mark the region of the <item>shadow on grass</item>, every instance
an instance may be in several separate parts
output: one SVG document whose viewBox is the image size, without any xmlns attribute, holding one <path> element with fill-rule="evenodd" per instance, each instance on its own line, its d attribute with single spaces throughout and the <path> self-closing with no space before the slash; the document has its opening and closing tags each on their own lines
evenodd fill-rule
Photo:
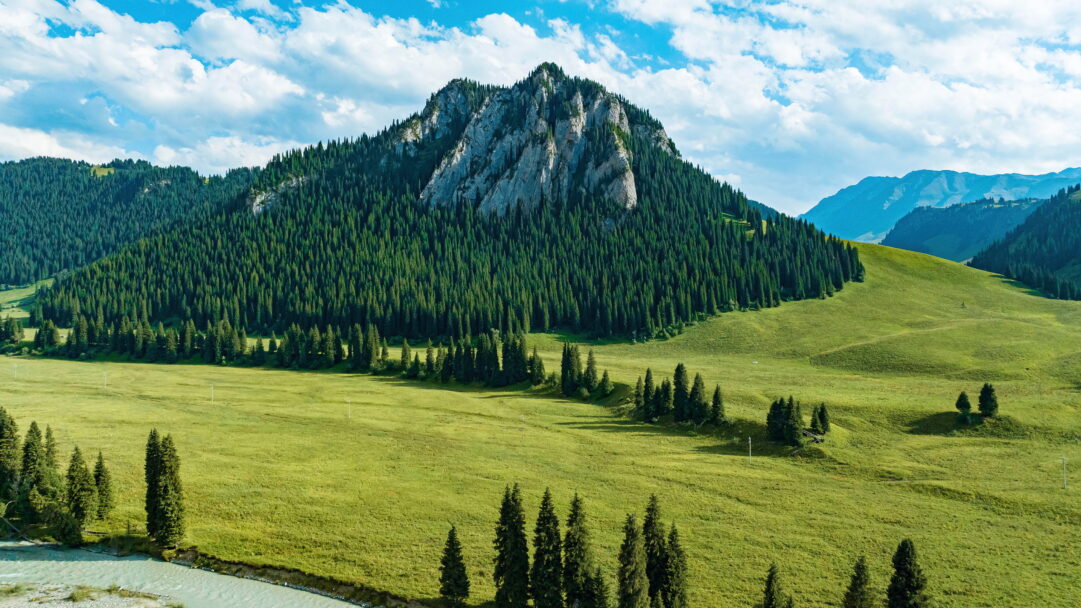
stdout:
<svg viewBox="0 0 1081 608">
<path fill-rule="evenodd" d="M 947 435 L 958 428 L 957 426 L 958 412 L 939 412 L 919 419 L 913 422 L 907 431 L 909 434 L 920 435 Z"/>
</svg>

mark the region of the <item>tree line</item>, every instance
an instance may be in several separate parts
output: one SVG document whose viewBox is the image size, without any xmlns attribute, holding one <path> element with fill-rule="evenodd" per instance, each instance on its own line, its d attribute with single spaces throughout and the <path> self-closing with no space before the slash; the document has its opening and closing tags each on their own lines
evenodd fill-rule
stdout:
<svg viewBox="0 0 1081 608">
<path fill-rule="evenodd" d="M 40 293 L 40 317 L 69 327 L 79 314 L 119 323 L 122 316 L 160 321 L 191 319 L 200 327 L 226 319 L 252 333 L 281 332 L 294 323 L 304 327 L 375 325 L 383 334 L 444 341 L 496 328 L 505 333 L 566 328 L 601 336 L 618 335 L 651 338 L 704 315 L 775 306 L 786 300 L 826 297 L 864 276 L 856 248 L 799 220 L 778 215 L 764 220 L 743 194 L 656 145 L 645 131 L 635 129 L 620 141 L 625 150 L 608 149 L 613 138 L 589 138 L 590 155 L 630 154 L 639 203 L 630 210 L 581 186 L 565 199 L 545 200 L 534 208 L 513 206 L 504 213 L 483 213 L 477 201 L 421 202 L 419 195 L 439 160 L 451 151 L 464 125 L 451 125 L 449 136 L 409 142 L 408 155 L 402 144 L 403 125 L 396 125 L 375 135 L 329 142 L 279 155 L 259 174 L 251 191 L 272 196 L 275 203 L 257 214 L 243 204 L 144 239 L 64 277 Z M 646 114 L 628 105 L 628 114 L 640 118 Z"/>
<path fill-rule="evenodd" d="M 989 383 L 984 383 L 978 396 L 978 414 L 973 414 L 971 402 L 966 392 L 962 391 L 955 402 L 955 409 L 959 411 L 958 423 L 962 425 L 972 424 L 980 421 L 985 418 L 991 418 L 997 416 L 999 407 L 997 396 L 994 387 Z"/>
<path fill-rule="evenodd" d="M 115 504 L 115 493 L 111 475 L 100 451 L 92 468 L 85 459 L 79 447 L 75 447 L 69 459 L 66 474 L 61 474 L 55 437 L 51 427 L 46 426 L 44 434 L 36 422 L 31 422 L 24 437 L 20 437 L 18 427 L 13 417 L 0 407 L 0 499 L 4 505 L 0 516 L 6 517 L 11 513 L 24 528 L 35 526 L 45 527 L 57 540 L 70 545 L 78 545 L 83 543 L 83 531 L 88 523 L 107 519 Z"/>
</svg>

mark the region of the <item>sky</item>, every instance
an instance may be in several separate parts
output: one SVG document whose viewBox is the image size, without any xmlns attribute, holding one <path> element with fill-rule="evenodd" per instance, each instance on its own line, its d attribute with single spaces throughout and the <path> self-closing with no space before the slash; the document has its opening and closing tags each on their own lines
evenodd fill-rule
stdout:
<svg viewBox="0 0 1081 608">
<path fill-rule="evenodd" d="M 902 175 L 915 169 L 1043 173 L 1081 164 L 1081 3 L 1074 0 L 781 0 L 755 1 L 667 0 L 0 0 L 0 161 L 45 155 L 104 162 L 116 157 L 144 158 L 156 163 L 189 165 L 209 174 L 262 163 L 277 152 L 317 141 L 374 132 L 421 109 L 428 96 L 455 77 L 508 86 L 545 61 L 555 61 L 571 74 L 594 79 L 660 118 L 684 157 L 756 199 L 792 214 L 804 211 L 820 199 L 869 175 Z"/>
</svg>

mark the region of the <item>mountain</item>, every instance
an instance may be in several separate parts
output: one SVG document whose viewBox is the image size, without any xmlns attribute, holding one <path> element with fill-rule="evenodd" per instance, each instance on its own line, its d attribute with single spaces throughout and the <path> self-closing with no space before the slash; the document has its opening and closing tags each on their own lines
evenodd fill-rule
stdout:
<svg viewBox="0 0 1081 608">
<path fill-rule="evenodd" d="M 1081 299 L 1081 233 L 1076 229 L 1081 223 L 1081 186 L 1073 186 L 1063 190 L 1039 206 L 1023 223 L 1012 230 L 1003 238 L 973 257 L 969 264 L 974 267 L 1002 274 L 1038 289 L 1050 297 L 1075 300 Z"/>
<path fill-rule="evenodd" d="M 1045 200 L 1041 199 L 1024 199 L 1013 201 L 998 200 L 979 201 L 944 207 L 918 207 L 902 218 L 891 230 L 882 241 L 883 245 L 929 254 L 956 261 L 965 261 L 1002 237 L 1013 228 L 1021 224 Z"/>
<path fill-rule="evenodd" d="M 869 177 L 822 200 L 813 208 L 801 216 L 824 231 L 843 238 L 868 242 L 879 242 L 902 217 L 918 207 L 946 207 L 965 202 L 991 198 L 1010 200 L 1025 198 L 1047 198 L 1063 188 L 1081 181 L 1081 168 L 1071 168 L 1061 172 L 1041 175 L 1003 174 L 995 175 L 981 175 L 951 171 L 914 171 L 900 178 L 890 177 Z"/>
<path fill-rule="evenodd" d="M 246 190 L 252 182 L 253 171 L 236 170 L 223 177 L 204 178 L 191 169 L 180 167 L 161 168 L 142 161 L 118 161 L 102 166 L 54 158 L 33 158 L 21 161 L 0 163 L 0 224 L 6 227 L 0 237 L 0 284 L 21 284 L 44 278 L 62 270 L 73 269 L 119 250 L 122 246 L 181 222 L 222 210 L 225 204 Z"/>
<path fill-rule="evenodd" d="M 68 325 L 84 311 L 99 311 L 105 322 L 191 319 L 200 325 L 225 319 L 249 329 L 278 330 L 291 324 L 348 329 L 372 323 L 384 334 L 417 337 L 464 336 L 486 331 L 565 328 L 593 333 L 650 336 L 682 323 L 722 311 L 774 306 L 785 300 L 824 297 L 863 276 L 856 249 L 797 220 L 780 216 L 765 221 L 741 193 L 682 160 L 659 121 L 592 81 L 570 77 L 547 63 L 511 87 L 486 86 L 464 80 L 454 81 L 432 96 L 421 112 L 375 135 L 323 143 L 277 156 L 260 172 L 247 196 L 226 212 L 149 239 L 66 277 L 40 295 L 41 315 Z"/>
</svg>

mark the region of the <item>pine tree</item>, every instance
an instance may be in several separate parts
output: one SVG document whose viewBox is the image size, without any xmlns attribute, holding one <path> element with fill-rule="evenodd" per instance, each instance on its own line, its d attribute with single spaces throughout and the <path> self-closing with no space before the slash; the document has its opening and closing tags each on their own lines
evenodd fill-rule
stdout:
<svg viewBox="0 0 1081 608">
<path fill-rule="evenodd" d="M 865 558 L 861 556 L 856 562 L 850 582 L 843 599 L 842 608 L 873 608 L 875 603 L 871 589 L 868 569 Z"/>
<path fill-rule="evenodd" d="M 686 368 L 683 363 L 679 363 L 676 367 L 673 379 L 673 398 L 674 418 L 676 422 L 681 422 L 689 419 L 689 382 Z"/>
<path fill-rule="evenodd" d="M 590 349 L 587 356 L 587 361 L 581 384 L 591 393 L 595 392 L 598 386 L 599 380 L 598 371 L 594 351 Z"/>
<path fill-rule="evenodd" d="M 650 410 L 650 414 L 646 417 L 652 417 L 652 409 L 654 401 L 654 395 L 656 388 L 654 382 L 652 371 L 650 368 L 647 368 L 645 374 L 642 396 L 643 404 Z"/>
<path fill-rule="evenodd" d="M 544 382 L 545 376 L 545 370 L 544 363 L 537 351 L 535 346 L 529 361 L 529 365 L 530 381 L 533 386 L 538 386 Z"/>
<path fill-rule="evenodd" d="M 967 416 L 971 410 L 971 404 L 968 396 L 966 392 L 962 391 L 955 402 L 955 407 L 963 416 Z"/>
<path fill-rule="evenodd" d="M 399 362 L 399 369 L 403 372 L 408 368 L 413 358 L 408 340 L 409 339 L 403 339 L 403 340 Z"/>
<path fill-rule="evenodd" d="M 894 571 L 887 590 L 887 608 L 925 608 L 931 604 L 926 593 L 926 579 L 917 561 L 915 546 L 910 539 L 903 539 L 893 557 L 893 565 Z"/>
<path fill-rule="evenodd" d="M 588 577 L 582 599 L 576 606 L 568 603 L 568 608 L 608 608 L 609 604 L 609 591 L 602 572 L 600 568 L 596 568 Z"/>
<path fill-rule="evenodd" d="M 646 570 L 649 583 L 648 593 L 650 598 L 662 596 L 666 585 L 666 578 L 668 555 L 666 538 L 661 516 L 659 502 L 656 495 L 650 495 L 643 521 L 642 531 L 646 562 Z"/>
<path fill-rule="evenodd" d="M 589 603 L 589 587 L 593 569 L 589 537 L 583 503 L 576 493 L 570 505 L 563 545 L 563 583 L 567 608 L 581 608 Z"/>
<path fill-rule="evenodd" d="M 448 534 L 440 566 L 440 596 L 448 607 L 462 607 L 470 592 L 470 583 L 464 562 L 461 545 L 457 537 L 456 528 L 452 526 Z"/>
<path fill-rule="evenodd" d="M 113 508 L 115 504 L 115 499 L 112 485 L 111 476 L 105 464 L 102 453 L 100 452 L 94 468 L 94 483 L 97 494 L 97 508 L 96 519 L 101 520 L 106 519 Z"/>
<path fill-rule="evenodd" d="M 595 396 L 602 398 L 609 396 L 613 392 L 615 388 L 610 378 L 608 370 L 604 370 L 601 380 L 595 392 Z"/>
<path fill-rule="evenodd" d="M 633 394 L 633 401 L 634 411 L 640 415 L 645 415 L 646 413 L 644 409 L 644 384 L 642 376 L 639 376 L 637 380 Z"/>
<path fill-rule="evenodd" d="M 74 517 L 82 529 L 86 524 L 97 516 L 97 489 L 94 483 L 94 479 L 78 447 L 75 447 L 71 457 L 67 474 L 67 488 L 65 504 L 68 510 Z"/>
<path fill-rule="evenodd" d="M 709 413 L 709 404 L 707 401 L 705 385 L 701 374 L 696 374 L 688 400 L 688 418 L 697 424 L 706 423 Z"/>
<path fill-rule="evenodd" d="M 821 403 L 819 407 L 819 425 L 821 428 L 823 433 L 829 433 L 831 430 L 831 423 L 827 405 L 825 403 Z"/>
<path fill-rule="evenodd" d="M 157 429 L 152 429 L 149 434 L 145 450 L 144 478 L 146 485 L 145 505 L 147 534 L 152 538 L 156 537 L 158 533 L 160 490 L 159 490 L 161 463 L 161 442 Z"/>
<path fill-rule="evenodd" d="M 812 408 L 810 430 L 818 435 L 822 435 L 825 432 L 821 425 L 821 419 L 820 415 L 821 411 L 821 407 L 817 405 Z"/>
<path fill-rule="evenodd" d="M 990 383 L 985 383 L 981 389 L 978 399 L 978 408 L 981 415 L 985 417 L 993 417 L 997 415 L 998 411 L 998 402 L 994 387 Z"/>
<path fill-rule="evenodd" d="M 176 546 L 183 538 L 185 530 L 185 511 L 183 501 L 183 492 L 180 477 L 180 461 L 171 435 L 167 435 L 161 440 L 160 465 L 158 472 L 158 522 L 155 539 L 161 546 Z"/>
<path fill-rule="evenodd" d="M 534 608 L 563 608 L 563 585 L 562 544 L 559 528 L 559 523 L 555 513 L 550 492 L 546 489 L 541 502 L 535 527 L 534 544 L 534 554 L 530 579 Z"/>
<path fill-rule="evenodd" d="M 513 489 L 506 488 L 501 506 L 494 544 L 496 555 L 494 564 L 493 577 L 496 588 L 495 602 L 496 608 L 527 608 L 530 596 L 528 547 L 525 530 L 525 519 L 522 507 L 519 487 L 516 483 Z"/>
<path fill-rule="evenodd" d="M 15 499 L 17 495 L 20 464 L 20 439 L 17 425 L 13 417 L 0 406 L 0 501 L 7 502 Z M 0 511 L 0 517 L 7 514 Z"/>
<path fill-rule="evenodd" d="M 792 603 L 792 598 L 785 595 L 783 588 L 779 569 L 774 562 L 770 567 L 766 580 L 763 601 L 760 608 L 788 608 Z"/>
<path fill-rule="evenodd" d="M 654 416 L 658 418 L 665 416 L 673 412 L 674 403 L 673 402 L 673 386 L 669 379 L 665 378 L 661 383 L 660 388 L 654 392 L 654 403 L 653 408 Z"/>
<path fill-rule="evenodd" d="M 626 519 L 624 527 L 624 536 L 619 555 L 617 603 L 617 608 L 649 608 L 650 604 L 649 591 L 649 580 L 647 574 L 645 548 L 642 535 L 638 527 L 634 514 L 629 514 Z"/>
<path fill-rule="evenodd" d="M 665 564 L 666 568 L 664 578 L 663 600 L 665 608 L 686 608 L 687 602 L 686 556 L 679 539 L 679 535 L 675 523 L 671 527 L 667 542 L 667 558 Z"/>
<path fill-rule="evenodd" d="M 712 396 L 709 419 L 710 423 L 717 425 L 721 424 L 726 421 L 726 416 L 721 389 L 719 385 L 716 385 Z"/>
<path fill-rule="evenodd" d="M 790 399 L 788 403 L 785 407 L 785 418 L 783 430 L 783 439 L 786 444 L 793 446 L 799 446 L 803 444 L 803 437 L 802 432 L 804 428 L 800 404 Z"/>
<path fill-rule="evenodd" d="M 57 444 L 51 426 L 47 425 L 45 433 L 45 443 L 46 467 L 51 470 L 58 470 L 58 463 Z"/>
</svg>

